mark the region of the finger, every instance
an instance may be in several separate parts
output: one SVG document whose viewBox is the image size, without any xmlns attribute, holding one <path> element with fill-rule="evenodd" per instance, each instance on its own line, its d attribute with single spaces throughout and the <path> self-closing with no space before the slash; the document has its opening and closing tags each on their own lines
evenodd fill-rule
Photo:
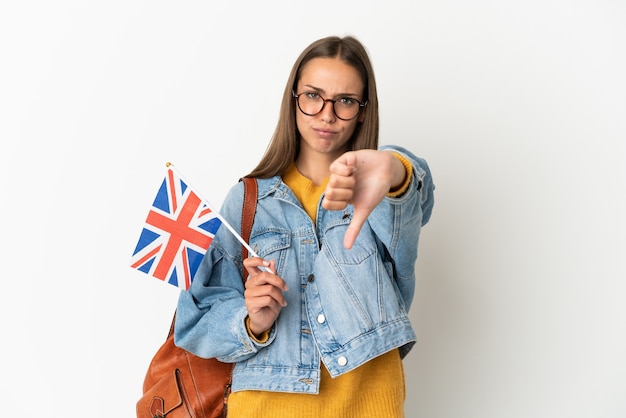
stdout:
<svg viewBox="0 0 626 418">
<path fill-rule="evenodd" d="M 357 180 L 355 175 L 356 169 L 348 171 L 344 173 L 331 172 L 327 185 L 326 189 L 353 189 Z"/>
<path fill-rule="evenodd" d="M 351 176 L 349 177 L 341 177 L 332 175 L 325 190 L 322 205 L 326 210 L 339 210 L 344 209 L 354 196 L 355 178 Z"/>
<path fill-rule="evenodd" d="M 275 274 L 271 273 L 260 273 L 250 277 L 246 282 L 245 287 L 248 288 L 267 286 L 275 287 L 283 291 L 287 291 L 288 287 L 285 281 L 281 278 Z"/>
<path fill-rule="evenodd" d="M 334 191 L 325 195 L 322 201 L 322 207 L 327 210 L 339 210 L 344 209 L 351 200 L 353 196 L 353 192 L 351 191 Z"/>
<path fill-rule="evenodd" d="M 345 176 L 349 176 L 353 174 L 356 170 L 356 154 L 353 152 L 347 152 L 343 154 L 332 163 L 329 168 L 331 173 L 340 175 Z"/>
<path fill-rule="evenodd" d="M 277 314 L 287 305 L 286 301 L 284 299 L 280 300 L 277 300 L 270 295 L 256 297 L 246 298 L 246 307 L 249 314 L 255 314 L 260 312 L 266 309 L 268 309 Z"/>
<path fill-rule="evenodd" d="M 360 210 L 355 209 L 352 219 L 348 227 L 344 236 L 344 247 L 347 249 L 351 249 L 362 227 L 367 219 L 367 215 Z"/>
<path fill-rule="evenodd" d="M 327 187 L 325 191 L 325 198 L 331 201 L 348 201 L 352 198 L 354 193 L 353 189 L 353 185 L 349 185 L 348 187 Z"/>
<path fill-rule="evenodd" d="M 275 287 L 283 291 L 289 290 L 287 283 L 279 276 L 275 273 L 275 261 L 273 260 L 268 263 L 268 271 L 259 271 L 255 274 L 251 274 L 245 284 L 246 289 L 248 288 L 264 286 L 267 285 Z"/>
<path fill-rule="evenodd" d="M 276 263 L 274 259 L 270 260 L 269 259 L 269 264 L 266 271 L 268 271 L 275 275 L 276 275 Z"/>
<path fill-rule="evenodd" d="M 324 198 L 322 202 L 322 207 L 327 210 L 340 210 L 345 209 L 348 203 L 347 201 L 332 201 L 328 199 Z"/>
<path fill-rule="evenodd" d="M 255 275 L 261 272 L 262 267 L 268 268 L 270 266 L 270 262 L 259 257 L 249 257 L 243 260 L 244 266 L 248 272 L 249 275 Z"/>
<path fill-rule="evenodd" d="M 280 288 L 270 285 L 263 285 L 261 286 L 253 286 L 247 287 L 244 296 L 246 300 L 246 304 L 258 308 L 268 307 L 276 304 L 282 307 L 288 305 Z"/>
</svg>

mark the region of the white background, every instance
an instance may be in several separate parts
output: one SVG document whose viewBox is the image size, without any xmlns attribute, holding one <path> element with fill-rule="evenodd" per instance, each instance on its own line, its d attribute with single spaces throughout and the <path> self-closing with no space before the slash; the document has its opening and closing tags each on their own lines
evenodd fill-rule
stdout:
<svg viewBox="0 0 626 418">
<path fill-rule="evenodd" d="M 332 34 L 357 36 L 368 47 L 376 70 L 381 106 L 381 142 L 405 145 L 430 162 L 437 187 L 435 211 L 421 238 L 416 297 L 410 314 L 420 340 L 406 361 L 408 417 L 438 418 L 567 417 L 611 418 L 626 417 L 626 224 L 626 3 L 617 0 L 441 1 L 386 2 L 365 0 L 292 2 L 126 1 L 0 1 L 0 196 L 2 354 L 0 358 L 0 405 L 13 416 L 132 417 L 148 363 L 164 339 L 179 291 L 127 266 L 167 162 L 171 160 L 198 191 L 219 207 L 228 188 L 257 163 L 275 127 L 282 92 L 290 69 L 300 51 L 314 39 Z"/>
</svg>

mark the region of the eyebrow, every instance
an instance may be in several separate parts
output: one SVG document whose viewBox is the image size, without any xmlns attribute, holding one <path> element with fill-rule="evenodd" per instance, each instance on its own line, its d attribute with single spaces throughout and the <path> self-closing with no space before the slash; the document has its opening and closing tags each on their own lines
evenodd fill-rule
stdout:
<svg viewBox="0 0 626 418">
<path fill-rule="evenodd" d="M 326 92 L 324 89 L 308 84 L 304 85 L 305 88 L 309 88 L 317 92 L 317 93 L 321 93 L 326 94 Z M 359 99 L 360 95 L 356 93 L 352 93 L 344 92 L 336 95 L 334 96 L 337 97 L 344 97 L 349 96 L 354 97 Z"/>
</svg>

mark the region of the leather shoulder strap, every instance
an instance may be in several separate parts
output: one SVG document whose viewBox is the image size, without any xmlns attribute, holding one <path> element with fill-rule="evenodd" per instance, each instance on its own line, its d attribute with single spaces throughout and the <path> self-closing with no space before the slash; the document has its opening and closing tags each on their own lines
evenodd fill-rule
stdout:
<svg viewBox="0 0 626 418">
<path fill-rule="evenodd" d="M 244 194 L 241 225 L 241 236 L 245 242 L 249 242 L 251 232 L 256 212 L 258 189 L 256 178 L 246 177 L 241 179 L 244 183 Z M 242 244 L 242 262 L 248 257 L 248 252 L 245 246 Z M 242 264 L 242 280 L 245 285 L 245 269 Z"/>
</svg>

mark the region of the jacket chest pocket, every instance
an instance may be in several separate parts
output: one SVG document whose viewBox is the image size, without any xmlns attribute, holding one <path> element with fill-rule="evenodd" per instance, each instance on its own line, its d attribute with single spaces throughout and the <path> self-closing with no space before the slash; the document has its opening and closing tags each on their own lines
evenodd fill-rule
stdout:
<svg viewBox="0 0 626 418">
<path fill-rule="evenodd" d="M 343 245 L 345 234 L 348 227 L 348 223 L 343 223 L 332 227 L 325 231 L 324 244 L 333 261 L 340 265 L 358 265 L 371 258 L 377 251 L 376 240 L 368 226 L 364 224 L 350 250 L 345 249 Z"/>
<path fill-rule="evenodd" d="M 269 260 L 274 259 L 276 262 L 277 271 L 281 271 L 287 256 L 287 250 L 291 245 L 291 235 L 288 230 L 276 228 L 268 228 L 262 231 L 257 232 L 251 237 L 250 242 L 251 248 L 262 258 Z"/>
</svg>

